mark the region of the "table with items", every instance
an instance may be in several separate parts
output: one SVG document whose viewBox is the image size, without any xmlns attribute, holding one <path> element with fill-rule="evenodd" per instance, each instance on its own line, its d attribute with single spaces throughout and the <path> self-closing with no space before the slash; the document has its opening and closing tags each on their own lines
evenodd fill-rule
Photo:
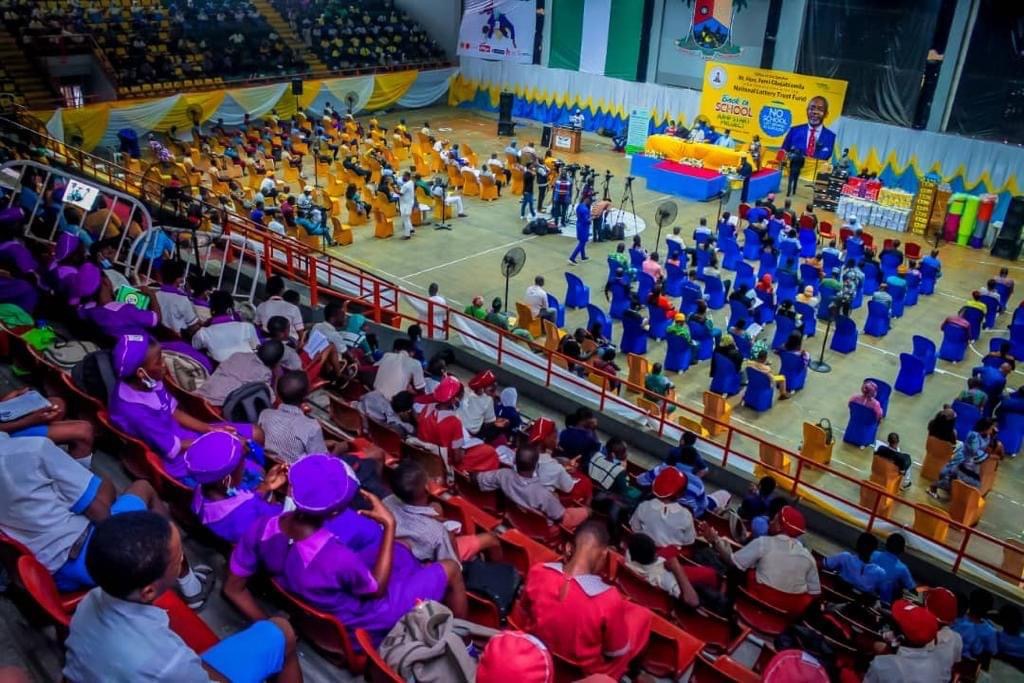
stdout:
<svg viewBox="0 0 1024 683">
<path fill-rule="evenodd" d="M 867 180 L 853 177 L 843 187 L 836 211 L 837 215 L 844 223 L 848 223 L 850 217 L 855 216 L 863 227 L 872 226 L 896 231 L 905 232 L 908 228 L 914 195 L 899 189 L 883 187 L 877 179 Z"/>
</svg>

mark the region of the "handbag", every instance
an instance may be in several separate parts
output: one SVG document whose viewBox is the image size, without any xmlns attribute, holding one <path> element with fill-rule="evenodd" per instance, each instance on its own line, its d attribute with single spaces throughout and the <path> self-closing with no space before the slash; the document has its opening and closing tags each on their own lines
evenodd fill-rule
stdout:
<svg viewBox="0 0 1024 683">
<path fill-rule="evenodd" d="M 522 577 L 512 565 L 504 562 L 489 562 L 481 560 L 474 560 L 464 564 L 463 569 L 464 578 L 467 591 L 471 592 L 494 603 L 502 617 L 507 616 L 519 592 L 523 582 Z"/>
</svg>

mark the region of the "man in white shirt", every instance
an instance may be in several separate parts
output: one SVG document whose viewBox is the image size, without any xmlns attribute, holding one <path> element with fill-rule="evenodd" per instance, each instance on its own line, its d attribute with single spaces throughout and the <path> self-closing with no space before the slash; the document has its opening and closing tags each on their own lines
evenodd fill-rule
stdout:
<svg viewBox="0 0 1024 683">
<path fill-rule="evenodd" d="M 519 156 L 523 165 L 528 166 L 537 161 L 537 157 L 535 148 L 532 142 L 528 142 L 522 149 Z"/>
<path fill-rule="evenodd" d="M 927 608 L 919 606 L 907 600 L 900 599 L 894 602 L 892 608 L 892 620 L 900 630 L 903 642 L 895 654 L 875 656 L 864 678 L 864 683 L 897 683 L 922 681 L 950 681 L 951 669 L 935 649 L 935 641 L 939 628 L 938 619 Z"/>
<path fill-rule="evenodd" d="M 160 269 L 160 279 L 162 284 L 156 292 L 156 297 L 160 310 L 162 324 L 180 335 L 192 334 L 199 329 L 200 323 L 198 315 L 191 300 L 184 292 L 183 285 L 185 266 L 184 262 L 175 260 L 163 260 Z"/>
<path fill-rule="evenodd" d="M 266 331 L 268 321 L 275 316 L 282 316 L 288 319 L 293 335 L 300 337 L 304 327 L 301 311 L 299 307 L 282 299 L 286 288 L 285 280 L 281 276 L 275 275 L 268 279 L 265 290 L 268 298 L 257 306 L 255 322 Z"/>
<path fill-rule="evenodd" d="M 734 553 L 729 545 L 710 527 L 705 527 L 704 536 L 725 560 L 743 572 L 753 568 L 755 572 L 755 581 L 747 587 L 757 592 L 758 587 L 768 587 L 768 591 L 759 597 L 767 595 L 773 604 L 792 613 L 800 613 L 822 592 L 816 562 L 812 554 L 799 542 L 798 537 L 804 533 L 805 525 L 802 513 L 792 506 L 784 506 L 770 523 L 768 536 L 759 537 Z"/>
<path fill-rule="evenodd" d="M 458 415 L 465 429 L 471 435 L 487 441 L 496 436 L 496 428 L 503 425 L 497 421 L 494 406 L 494 393 L 496 385 L 496 379 L 492 371 L 486 370 L 474 376 L 468 383 L 469 390 L 462 398 L 458 411 Z"/>
<path fill-rule="evenodd" d="M 734 139 L 731 136 L 731 132 L 729 129 L 725 129 L 724 133 L 719 137 L 715 144 L 718 146 L 729 149 L 735 149 L 736 144 Z"/>
<path fill-rule="evenodd" d="M 252 323 L 235 320 L 232 295 L 228 292 L 219 290 L 212 293 L 209 300 L 211 316 L 206 326 L 199 329 L 192 338 L 193 347 L 206 353 L 218 364 L 237 352 L 254 352 L 259 346 L 259 339 L 255 327 Z"/>
<path fill-rule="evenodd" d="M 447 206 L 454 206 L 457 217 L 467 217 L 464 208 L 463 200 L 460 195 L 446 191 L 443 182 L 440 178 L 435 178 L 431 188 L 431 195 L 438 198 L 442 198 Z"/>
<path fill-rule="evenodd" d="M 690 132 L 689 141 L 697 143 L 701 143 L 705 141 L 705 134 L 704 129 L 702 124 L 699 123 L 693 127 Z"/>
<path fill-rule="evenodd" d="M 389 400 L 398 392 L 411 390 L 415 393 L 422 393 L 425 388 L 425 382 L 422 365 L 408 354 L 411 349 L 411 341 L 406 338 L 396 338 L 393 344 L 392 352 L 384 354 L 377 364 L 377 372 L 374 382 L 373 388 Z"/>
<path fill-rule="evenodd" d="M 273 171 L 269 171 L 259 185 L 259 193 L 265 197 L 269 198 L 274 197 L 279 193 L 276 185 L 275 174 Z"/>
<path fill-rule="evenodd" d="M 415 186 L 411 178 L 411 174 L 407 171 L 402 174 L 402 182 L 400 187 L 399 206 L 400 214 L 402 218 L 403 228 L 403 235 L 402 239 L 410 239 L 414 231 L 411 218 L 416 204 L 415 193 Z"/>
<path fill-rule="evenodd" d="M 521 157 L 520 156 L 520 151 L 517 146 L 517 141 L 511 141 L 508 146 L 504 149 L 505 154 L 511 155 L 517 158 Z"/>
<path fill-rule="evenodd" d="M 545 281 L 543 277 L 539 275 L 535 277 L 534 284 L 528 287 L 525 293 L 524 302 L 530 309 L 533 316 L 554 321 L 556 320 L 557 311 L 549 306 L 547 291 L 544 288 Z"/>
<path fill-rule="evenodd" d="M 573 128 L 578 130 L 583 128 L 584 121 L 584 117 L 580 109 L 577 108 L 574 113 L 574 114 L 570 116 L 570 123 Z"/>
<path fill-rule="evenodd" d="M 552 490 L 573 494 L 573 500 L 582 501 L 589 501 L 592 495 L 593 485 L 588 477 L 576 478 L 554 456 L 558 440 L 558 431 L 554 422 L 547 417 L 539 417 L 531 424 L 528 436 L 529 443 L 541 450 L 535 475 L 544 486 Z"/>
<path fill-rule="evenodd" d="M 652 486 L 653 499 L 645 501 L 639 505 L 630 520 L 630 527 L 634 532 L 647 534 L 659 548 L 676 546 L 683 547 L 692 545 L 696 539 L 692 513 L 685 507 L 679 504 L 677 500 L 686 487 L 686 475 L 674 467 L 666 467 L 656 477 Z"/>
</svg>

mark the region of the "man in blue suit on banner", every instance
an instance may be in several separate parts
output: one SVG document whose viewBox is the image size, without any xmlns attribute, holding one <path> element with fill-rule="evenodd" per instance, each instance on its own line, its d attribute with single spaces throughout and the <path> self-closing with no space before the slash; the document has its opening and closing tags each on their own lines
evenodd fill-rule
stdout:
<svg viewBox="0 0 1024 683">
<path fill-rule="evenodd" d="M 824 121 L 828 114 L 828 101 L 822 96 L 818 95 L 810 99 L 807 104 L 807 123 L 794 126 L 789 129 L 781 147 L 788 152 L 800 147 L 806 157 L 826 160 L 831 158 L 836 141 L 836 136 L 834 132 L 824 126 Z"/>
</svg>

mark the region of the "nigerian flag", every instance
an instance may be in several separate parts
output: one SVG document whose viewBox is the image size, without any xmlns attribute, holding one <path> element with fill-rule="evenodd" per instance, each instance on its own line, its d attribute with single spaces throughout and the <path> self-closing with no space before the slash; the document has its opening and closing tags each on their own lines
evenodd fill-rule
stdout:
<svg viewBox="0 0 1024 683">
<path fill-rule="evenodd" d="M 638 80 L 645 1 L 641 0 L 551 0 L 551 43 L 548 67 L 599 74 L 621 79 Z"/>
</svg>

